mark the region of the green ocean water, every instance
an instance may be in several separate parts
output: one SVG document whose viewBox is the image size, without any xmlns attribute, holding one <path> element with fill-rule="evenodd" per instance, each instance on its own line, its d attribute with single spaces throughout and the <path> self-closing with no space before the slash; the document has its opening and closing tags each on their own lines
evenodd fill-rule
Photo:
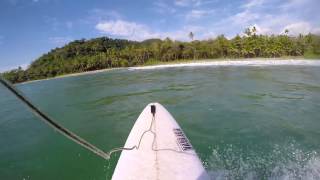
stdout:
<svg viewBox="0 0 320 180">
<path fill-rule="evenodd" d="M 115 70 L 93 74 L 49 80 L 18 85 L 17 87 L 42 110 L 62 124 L 105 151 L 124 145 L 126 138 L 139 114 L 148 103 L 156 101 L 164 105 L 176 119 L 190 140 L 204 164 L 212 179 L 320 179 L 320 67 L 304 66 L 254 66 L 248 67 L 218 66 L 216 67 L 193 67 L 141 70 Z M 111 178 L 119 154 L 112 157 L 111 161 L 106 161 L 77 145 L 54 131 L 36 117 L 7 90 L 0 85 L 0 179 L 7 180 L 43 180 L 67 180 L 71 179 L 84 180 L 102 180 Z"/>
</svg>

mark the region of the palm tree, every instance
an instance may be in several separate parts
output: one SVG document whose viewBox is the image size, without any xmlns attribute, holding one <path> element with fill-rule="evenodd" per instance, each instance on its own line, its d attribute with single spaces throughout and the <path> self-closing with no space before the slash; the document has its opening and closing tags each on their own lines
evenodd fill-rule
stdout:
<svg viewBox="0 0 320 180">
<path fill-rule="evenodd" d="M 246 35 L 250 37 L 251 36 L 251 32 L 250 28 L 246 28 L 244 32 Z"/>
<path fill-rule="evenodd" d="M 192 42 L 194 37 L 194 36 L 193 32 L 190 32 L 189 35 L 188 35 L 191 40 Z"/>
<path fill-rule="evenodd" d="M 194 36 L 193 32 L 190 32 L 189 35 L 189 39 L 190 37 L 191 41 L 193 41 L 194 37 Z M 194 52 L 194 58 L 193 58 L 195 61 L 196 50 L 193 46 Z M 193 42 L 191 42 L 191 43 L 192 43 Z"/>
<path fill-rule="evenodd" d="M 252 32 L 255 37 L 257 30 L 255 26 L 254 26 L 253 25 Z"/>
<path fill-rule="evenodd" d="M 289 30 L 288 29 L 284 29 L 286 30 L 284 31 L 287 36 L 289 32 Z"/>
</svg>

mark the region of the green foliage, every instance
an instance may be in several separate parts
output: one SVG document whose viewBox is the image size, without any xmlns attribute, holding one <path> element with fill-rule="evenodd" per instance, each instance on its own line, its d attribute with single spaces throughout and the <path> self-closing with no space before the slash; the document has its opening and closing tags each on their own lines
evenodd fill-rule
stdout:
<svg viewBox="0 0 320 180">
<path fill-rule="evenodd" d="M 193 40 L 194 34 L 190 32 L 189 37 L 194 41 L 190 42 L 173 41 L 167 37 L 165 40 L 155 39 L 151 39 L 140 42 L 116 39 L 112 39 L 104 37 L 87 40 L 83 39 L 74 41 L 61 48 L 54 49 L 35 60 L 30 65 L 25 71 L 20 68 L 4 73 L 5 78 L 14 83 L 57 76 L 67 74 L 109 68 L 143 65 L 180 60 L 227 58 L 279 57 L 284 56 L 304 56 L 308 58 L 315 58 L 320 56 L 320 36 L 311 34 L 292 37 L 288 36 L 288 30 L 282 35 L 274 36 L 256 35 L 257 30 L 254 26 L 252 29 L 246 28 L 244 36 L 237 36 L 229 40 L 223 35 L 218 36 L 214 39 L 200 41 Z"/>
<path fill-rule="evenodd" d="M 6 72 L 2 74 L 8 81 L 16 83 L 20 82 L 24 82 L 24 81 L 28 80 L 27 77 L 27 75 L 25 71 L 20 67 L 17 68 L 19 69 L 16 69 Z"/>
</svg>

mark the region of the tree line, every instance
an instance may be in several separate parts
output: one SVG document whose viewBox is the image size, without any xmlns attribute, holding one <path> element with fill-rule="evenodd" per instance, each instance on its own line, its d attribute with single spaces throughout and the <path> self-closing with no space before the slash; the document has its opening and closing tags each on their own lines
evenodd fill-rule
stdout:
<svg viewBox="0 0 320 180">
<path fill-rule="evenodd" d="M 83 39 L 74 41 L 69 43 L 63 47 L 54 49 L 38 58 L 30 64 L 25 71 L 20 67 L 16 69 L 3 73 L 3 76 L 11 82 L 16 83 L 32 80 L 54 77 L 61 75 L 95 70 L 108 68 L 133 66 L 179 60 L 227 58 L 248 58 L 261 57 L 270 58 L 288 56 L 303 56 L 307 58 L 320 58 L 320 36 L 313 34 L 293 36 L 288 36 L 288 29 L 284 34 L 276 35 L 258 35 L 255 27 L 252 28 L 247 28 L 242 36 L 238 35 L 231 39 L 227 39 L 224 35 L 220 35 L 213 39 L 203 40 L 194 40 L 194 35 L 191 31 L 189 35 L 191 42 L 174 41 L 168 38 L 163 40 L 159 39 L 149 39 L 141 42 L 118 39 L 112 39 L 107 37 L 103 37 L 87 40 Z"/>
</svg>

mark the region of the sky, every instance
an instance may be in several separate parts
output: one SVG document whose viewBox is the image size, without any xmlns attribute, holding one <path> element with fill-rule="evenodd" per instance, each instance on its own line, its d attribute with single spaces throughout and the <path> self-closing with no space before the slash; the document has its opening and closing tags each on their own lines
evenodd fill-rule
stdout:
<svg viewBox="0 0 320 180">
<path fill-rule="evenodd" d="M 255 26 L 259 34 L 281 34 L 287 28 L 290 35 L 313 33 L 320 34 L 320 0 L 76 0 L 0 0 L 0 72 L 19 67 L 25 68 L 33 61 L 53 48 L 60 47 L 71 41 L 83 38 L 87 39 L 104 36 L 115 38 L 121 38 L 139 41 L 150 38 L 164 38 L 168 37 L 175 40 L 189 41 L 188 34 L 191 30 L 195 35 L 195 39 L 201 40 L 213 38 L 223 33 L 227 38 L 231 38 L 238 34 L 242 34 L 245 28 Z"/>
</svg>

